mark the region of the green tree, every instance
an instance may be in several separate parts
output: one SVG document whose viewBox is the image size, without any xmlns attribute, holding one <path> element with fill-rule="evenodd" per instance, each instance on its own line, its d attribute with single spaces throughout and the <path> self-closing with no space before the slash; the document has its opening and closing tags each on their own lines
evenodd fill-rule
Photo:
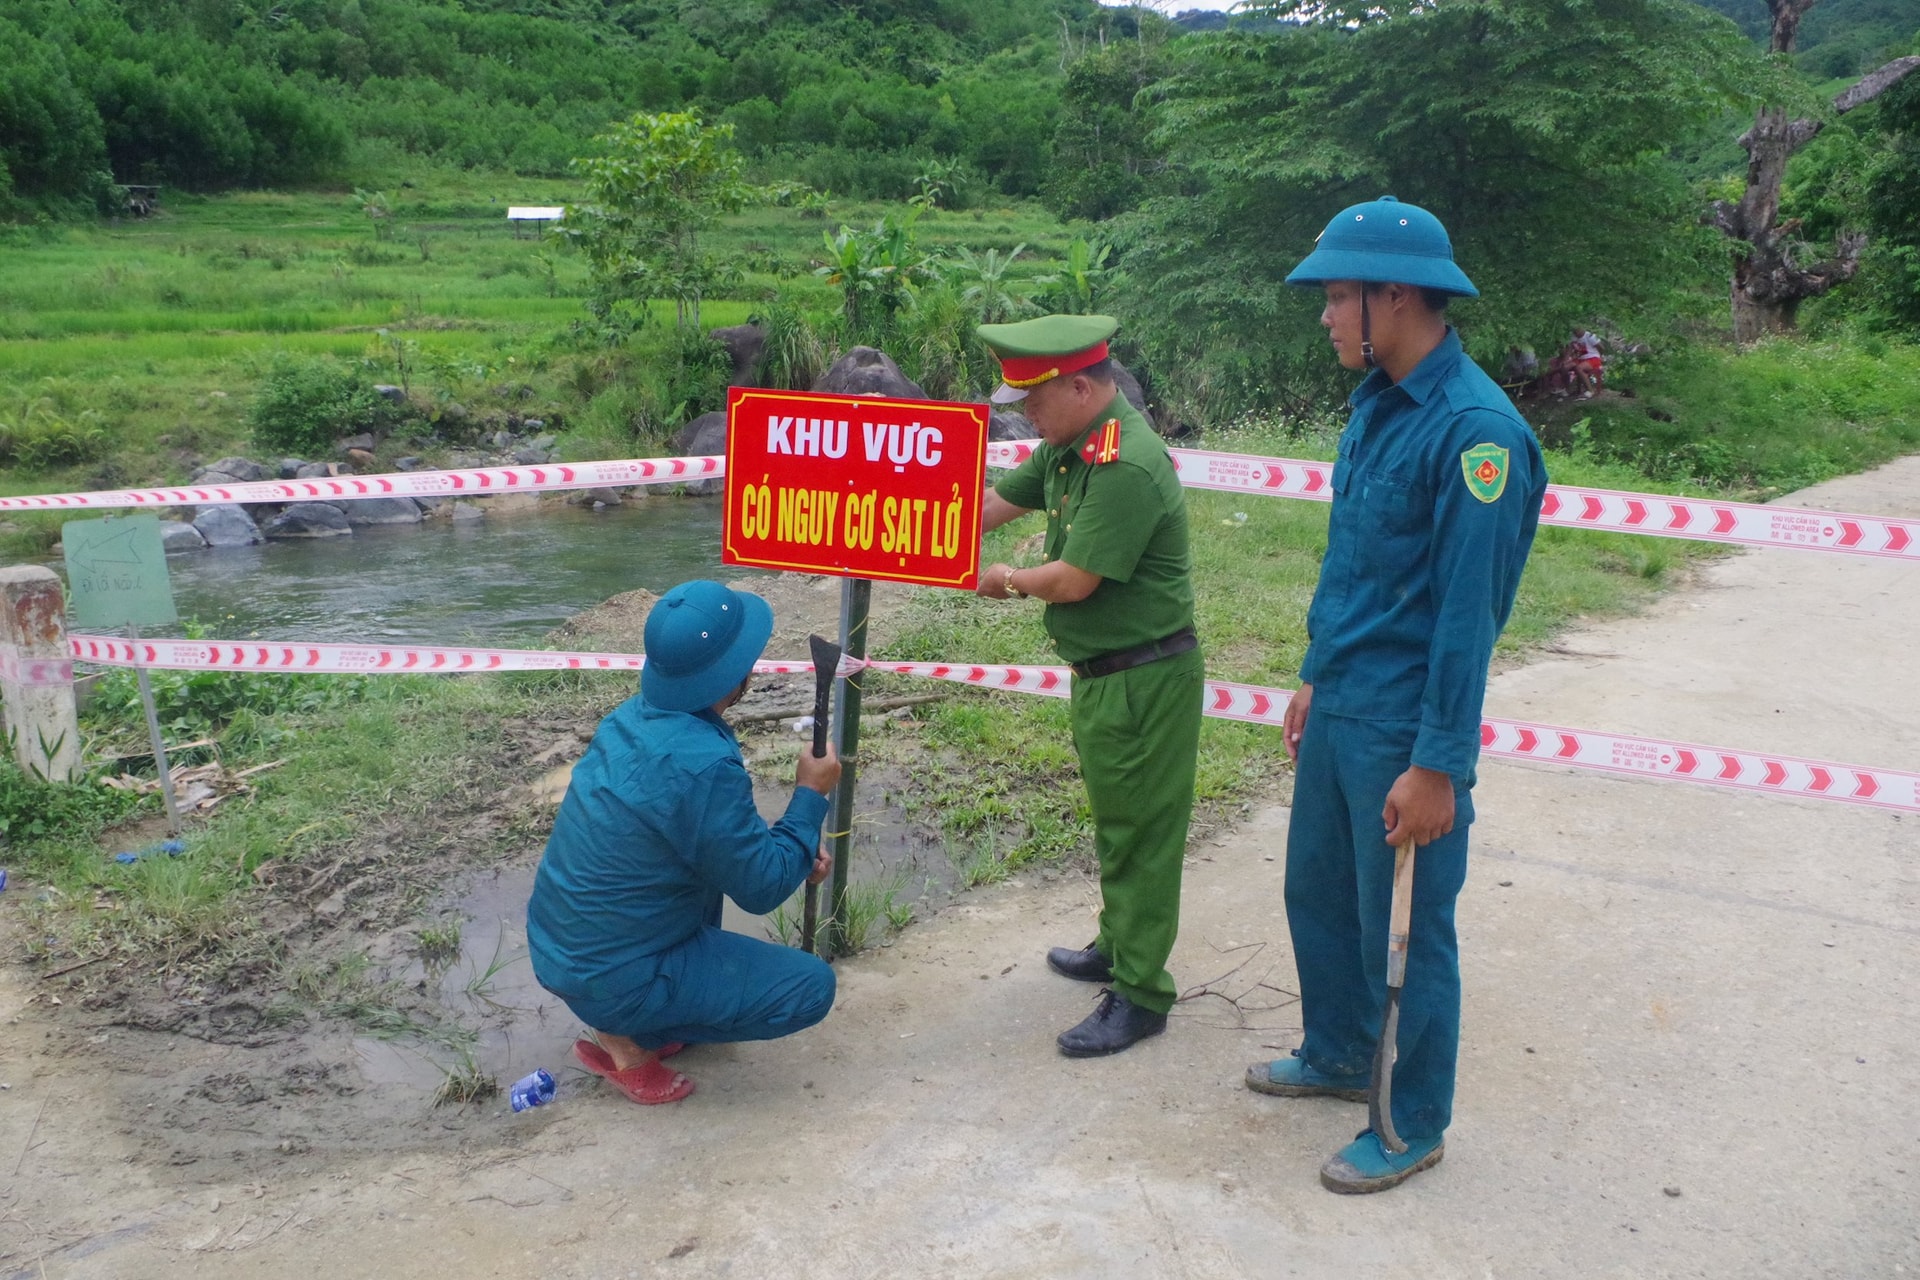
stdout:
<svg viewBox="0 0 1920 1280">
<path fill-rule="evenodd" d="M 914 288 L 935 278 L 934 260 L 916 246 L 915 224 L 921 210 L 914 208 L 903 218 L 888 213 L 869 232 L 843 225 L 837 233 L 822 233 L 829 260 L 814 272 L 828 284 L 841 290 L 846 331 L 851 340 L 881 346 L 893 333 L 897 316 L 908 303 Z"/>
<path fill-rule="evenodd" d="M 704 126 L 696 111 L 635 115 L 599 138 L 605 154 L 574 162 L 585 181 L 585 201 L 566 210 L 566 234 L 585 251 L 596 295 L 607 309 L 626 300 L 673 299 L 678 328 L 699 327 L 701 301 L 709 290 L 729 275 L 730 265 L 702 249 L 701 234 L 721 216 L 742 209 L 756 194 L 741 176 L 741 158 L 731 144 L 731 125 Z"/>
<path fill-rule="evenodd" d="M 1009 272 L 1014 262 L 1027 247 L 1023 242 L 1002 256 L 996 248 L 977 254 L 965 246 L 957 247 L 940 272 L 948 283 L 958 287 L 960 300 L 977 318 L 979 323 L 1002 323 L 1039 311 L 1032 299 L 1033 283 L 1011 279 Z"/>
<path fill-rule="evenodd" d="M 1164 99 L 1154 137 L 1190 194 L 1158 196 L 1111 224 L 1110 238 L 1127 273 L 1121 310 L 1158 368 L 1181 371 L 1191 412 L 1214 416 L 1289 397 L 1313 398 L 1338 381 L 1313 319 L 1318 301 L 1282 284 L 1331 214 L 1345 205 L 1389 192 L 1434 210 L 1453 232 L 1456 255 L 1487 297 L 1458 312 L 1470 351 L 1496 361 L 1509 344 L 1554 344 L 1570 323 L 1603 315 L 1623 324 L 1672 306 L 1676 287 L 1710 280 L 1713 247 L 1667 150 L 1719 120 L 1730 101 L 1755 93 L 1768 74 L 1760 57 L 1731 24 L 1681 0 L 1339 0 L 1327 5 L 1295 1 L 1266 7 L 1267 16 L 1311 20 L 1275 35 L 1229 34 L 1182 40 L 1177 73 L 1151 91 Z"/>
</svg>

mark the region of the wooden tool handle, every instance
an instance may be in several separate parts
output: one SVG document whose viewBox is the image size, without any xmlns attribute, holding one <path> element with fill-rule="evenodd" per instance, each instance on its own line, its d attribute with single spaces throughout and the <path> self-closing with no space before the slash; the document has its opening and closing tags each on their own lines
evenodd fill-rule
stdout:
<svg viewBox="0 0 1920 1280">
<path fill-rule="evenodd" d="M 1416 846 L 1412 839 L 1396 846 L 1390 921 L 1389 956 L 1387 983 L 1389 987 L 1398 988 L 1403 986 L 1410 927 L 1411 904 Z"/>
</svg>

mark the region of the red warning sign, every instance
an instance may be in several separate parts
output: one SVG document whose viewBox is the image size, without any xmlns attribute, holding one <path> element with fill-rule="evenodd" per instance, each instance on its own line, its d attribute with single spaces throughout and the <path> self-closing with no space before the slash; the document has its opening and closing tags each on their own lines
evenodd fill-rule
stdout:
<svg viewBox="0 0 1920 1280">
<path fill-rule="evenodd" d="M 736 565 L 970 589 L 977 583 L 989 407 L 971 404 L 735 388 L 729 391 L 723 563 Z"/>
</svg>

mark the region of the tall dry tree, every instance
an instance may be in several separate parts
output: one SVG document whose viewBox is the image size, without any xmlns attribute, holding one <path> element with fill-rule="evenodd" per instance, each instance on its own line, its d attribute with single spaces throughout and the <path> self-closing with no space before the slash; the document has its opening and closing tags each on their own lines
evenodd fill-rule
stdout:
<svg viewBox="0 0 1920 1280">
<path fill-rule="evenodd" d="M 1798 262 L 1800 218 L 1779 221 L 1781 187 L 1789 159 L 1824 129 L 1825 120 L 1790 117 L 1784 107 L 1761 107 L 1754 126 L 1738 140 L 1750 157 L 1745 191 L 1738 203 L 1717 200 L 1711 213 L 1714 224 L 1737 243 L 1731 280 L 1731 305 L 1736 341 L 1750 342 L 1768 333 L 1792 331 L 1802 302 L 1854 277 L 1867 241 L 1863 232 L 1848 230 L 1838 234 L 1831 255 L 1813 263 Z M 1906 56 L 1884 64 L 1835 97 L 1832 106 L 1839 115 L 1866 104 L 1920 68 L 1920 56 Z M 1770 48 L 1776 54 L 1792 54 L 1800 22 L 1817 0 L 1768 0 L 1772 21 Z"/>
</svg>

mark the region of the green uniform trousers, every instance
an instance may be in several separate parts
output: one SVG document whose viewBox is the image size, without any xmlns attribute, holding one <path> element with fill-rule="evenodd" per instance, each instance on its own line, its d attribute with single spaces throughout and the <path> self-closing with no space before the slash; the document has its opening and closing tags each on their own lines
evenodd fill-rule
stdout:
<svg viewBox="0 0 1920 1280">
<path fill-rule="evenodd" d="M 1165 1013 L 1178 994 L 1166 964 L 1177 934 L 1183 861 L 1194 796 L 1198 739 L 1203 713 L 1204 662 L 1198 649 L 1133 669 L 1091 679 L 1074 677 L 1071 704 L 1072 732 L 1095 823 L 1103 906 L 1096 946 L 1112 963 L 1114 991 L 1139 1007 Z"/>
</svg>

